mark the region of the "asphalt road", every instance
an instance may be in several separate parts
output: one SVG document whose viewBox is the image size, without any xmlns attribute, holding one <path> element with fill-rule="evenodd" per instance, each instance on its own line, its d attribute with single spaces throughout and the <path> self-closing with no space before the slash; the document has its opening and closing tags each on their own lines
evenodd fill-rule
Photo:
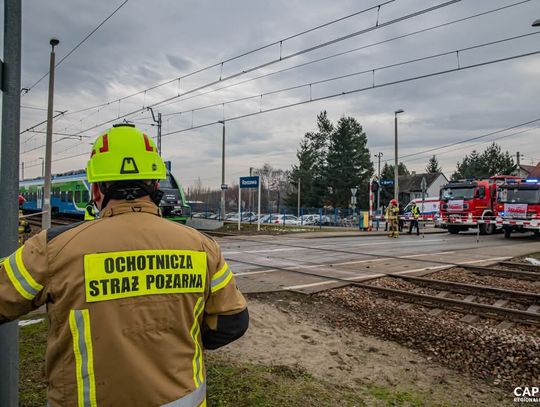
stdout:
<svg viewBox="0 0 540 407">
<path fill-rule="evenodd" d="M 319 237 L 297 235 L 275 236 L 253 236 L 231 237 L 219 239 L 223 254 L 236 276 L 238 286 L 243 292 L 248 293 L 288 290 L 304 292 L 314 292 L 343 285 L 348 281 L 361 281 L 389 274 L 399 274 L 422 275 L 459 264 L 488 265 L 510 258 L 540 251 L 540 240 L 529 234 L 513 235 L 512 239 L 506 239 L 500 234 L 489 236 L 481 236 L 478 243 L 476 233 L 453 235 L 445 233 L 420 236 L 402 234 L 399 239 L 390 239 L 384 236 L 363 236 L 327 237 L 322 233 Z M 331 280 L 337 278 L 344 281 Z"/>
</svg>

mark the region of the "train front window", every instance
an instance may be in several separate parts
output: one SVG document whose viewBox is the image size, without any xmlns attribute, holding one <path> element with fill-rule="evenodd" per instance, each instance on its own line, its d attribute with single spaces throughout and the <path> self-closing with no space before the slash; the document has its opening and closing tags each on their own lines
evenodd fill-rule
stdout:
<svg viewBox="0 0 540 407">
<path fill-rule="evenodd" d="M 170 175 L 168 175 L 167 178 L 159 181 L 160 189 L 175 189 L 179 188 L 176 186 L 176 184 Z"/>
<path fill-rule="evenodd" d="M 82 202 L 86 203 L 89 202 L 90 198 L 89 200 L 89 192 L 86 190 L 85 189 L 82 193 Z"/>
<path fill-rule="evenodd" d="M 75 190 L 75 202 L 81 202 L 81 191 L 77 190 L 76 192 Z"/>
</svg>

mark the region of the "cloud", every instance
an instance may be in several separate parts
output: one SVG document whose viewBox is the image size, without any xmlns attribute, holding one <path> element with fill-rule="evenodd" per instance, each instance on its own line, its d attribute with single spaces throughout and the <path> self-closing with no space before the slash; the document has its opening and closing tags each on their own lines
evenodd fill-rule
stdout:
<svg viewBox="0 0 540 407">
<path fill-rule="evenodd" d="M 136 111 L 130 119 L 150 134 L 156 134 L 149 113 L 142 108 L 272 60 L 278 63 L 205 88 L 156 107 L 164 116 L 163 134 L 200 125 L 354 89 L 371 86 L 374 77 L 370 73 L 259 97 L 264 93 L 466 47 L 534 31 L 529 24 L 538 11 L 534 1 L 495 13 L 368 48 L 203 95 L 207 91 L 377 42 L 507 4 L 505 0 L 460 3 L 280 62 L 279 55 L 283 56 L 373 25 L 378 15 L 373 11 L 263 49 L 256 53 L 220 64 L 229 58 L 378 3 L 336 0 L 330 8 L 325 0 L 284 1 L 235 0 L 230 2 L 161 0 L 151 4 L 141 0 L 131 0 L 57 69 L 55 109 L 75 110 L 110 101 L 206 67 L 211 68 L 121 101 L 57 119 L 54 130 L 94 137 L 125 112 Z M 401 107 L 406 112 L 399 117 L 400 155 L 410 154 L 487 133 L 536 118 L 540 85 L 538 78 L 540 56 L 524 58 L 351 94 L 227 122 L 227 174 L 234 178 L 266 163 L 286 169 L 296 162 L 296 151 L 303 134 L 316 128 L 316 114 L 325 108 L 334 122 L 344 115 L 356 116 L 366 132 L 371 153 L 384 152 L 383 160 L 393 158 L 393 111 Z M 59 36 L 58 61 L 118 5 L 78 0 L 24 3 L 22 86 L 29 86 L 48 70 L 49 37 Z M 211 187 L 221 184 L 221 126 L 216 124 L 163 137 L 164 156 L 172 160 L 185 185 L 199 177 Z M 444 57 L 375 71 L 376 85 L 457 66 L 457 53 Z M 538 49 L 538 36 L 459 53 L 461 66 Z M 519 149 L 531 160 L 540 157 L 539 130 L 501 139 L 502 147 L 514 154 Z M 383 22 L 438 3 L 418 0 L 406 0 L 382 6 L 379 21 Z M 455 168 L 455 163 L 472 148 L 483 149 L 495 136 L 486 138 L 484 145 L 465 144 L 463 150 L 446 149 L 434 152 L 449 176 Z M 62 140 L 53 145 L 56 159 L 86 152 L 89 141 Z M 47 78 L 21 99 L 23 104 L 45 107 L 47 99 Z M 84 167 L 86 155 L 54 162 L 53 172 Z M 22 130 L 44 119 L 44 112 L 26 110 L 22 111 Z M 403 159 L 410 168 L 420 172 L 425 166 L 430 153 Z M 42 145 L 43 137 L 22 135 L 23 152 Z M 39 163 L 40 149 L 22 155 L 22 161 Z M 40 166 L 29 167 L 26 176 L 39 175 Z M 220 105 L 238 98 L 247 98 L 235 103 Z M 203 105 L 218 105 L 200 110 Z"/>
</svg>

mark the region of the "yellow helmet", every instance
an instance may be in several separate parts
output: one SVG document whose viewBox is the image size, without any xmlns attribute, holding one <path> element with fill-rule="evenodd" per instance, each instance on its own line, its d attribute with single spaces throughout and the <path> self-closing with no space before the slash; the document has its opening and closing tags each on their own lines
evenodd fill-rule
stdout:
<svg viewBox="0 0 540 407">
<path fill-rule="evenodd" d="M 91 157 L 87 164 L 87 178 L 89 182 L 96 183 L 110 181 L 139 180 L 158 180 L 166 178 L 166 167 L 151 138 L 131 124 L 117 124 L 98 137 L 93 146 Z"/>
</svg>

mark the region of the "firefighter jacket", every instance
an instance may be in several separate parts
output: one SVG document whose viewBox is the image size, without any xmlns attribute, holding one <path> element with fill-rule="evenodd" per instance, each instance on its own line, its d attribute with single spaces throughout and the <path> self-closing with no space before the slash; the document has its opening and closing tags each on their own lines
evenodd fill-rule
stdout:
<svg viewBox="0 0 540 407">
<path fill-rule="evenodd" d="M 240 337 L 247 330 L 248 316 L 245 299 L 236 287 L 234 276 L 224 259 L 217 243 L 193 229 L 161 218 L 159 209 L 150 200 L 111 202 L 96 220 L 41 232 L 0 263 L 0 324 L 12 320 L 46 303 L 49 320 L 49 327 L 46 357 L 46 374 L 48 378 L 48 405 L 53 406 L 204 406 L 206 384 L 203 349 L 219 347 Z"/>
<path fill-rule="evenodd" d="M 394 220 L 394 221 L 398 219 L 399 209 L 397 206 L 390 205 L 388 208 L 388 219 L 390 220 Z"/>
<path fill-rule="evenodd" d="M 416 206 L 412 206 L 412 208 L 411 213 L 414 219 L 414 220 L 418 220 L 420 216 L 420 211 L 418 207 L 418 206 L 414 205 Z"/>
</svg>

